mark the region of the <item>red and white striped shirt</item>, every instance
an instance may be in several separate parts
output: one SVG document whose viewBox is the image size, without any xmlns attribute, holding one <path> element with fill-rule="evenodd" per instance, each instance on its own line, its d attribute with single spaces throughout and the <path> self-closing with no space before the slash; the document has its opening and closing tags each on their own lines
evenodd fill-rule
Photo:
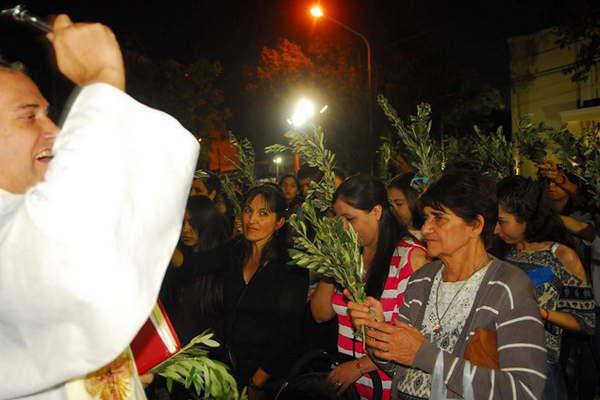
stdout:
<svg viewBox="0 0 600 400">
<path fill-rule="evenodd" d="M 424 247 L 410 239 L 403 239 L 398 244 L 391 258 L 389 271 L 380 300 L 384 311 L 385 321 L 389 323 L 395 320 L 402 305 L 404 294 L 409 278 L 414 271 L 410 261 L 412 253 L 416 248 L 426 251 Z M 354 340 L 355 332 L 347 312 L 347 301 L 341 292 L 336 290 L 332 296 L 332 305 L 338 317 L 338 349 L 340 353 L 360 358 L 366 354 L 360 339 Z M 368 374 L 363 374 L 355 383 L 358 394 L 365 399 L 372 399 L 373 383 Z M 391 378 L 381 370 L 377 370 L 382 382 L 383 394 L 382 399 L 390 400 Z"/>
</svg>

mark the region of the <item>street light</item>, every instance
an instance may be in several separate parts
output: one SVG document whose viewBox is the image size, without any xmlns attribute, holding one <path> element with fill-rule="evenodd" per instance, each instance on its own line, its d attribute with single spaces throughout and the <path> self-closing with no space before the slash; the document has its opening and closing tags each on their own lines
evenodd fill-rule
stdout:
<svg viewBox="0 0 600 400">
<path fill-rule="evenodd" d="M 275 164 L 276 168 L 276 181 L 280 180 L 279 179 L 279 167 L 282 162 L 283 162 L 283 158 L 280 156 L 275 156 L 273 159 L 273 163 Z"/>
<path fill-rule="evenodd" d="M 371 48 L 370 44 L 368 40 L 364 35 L 345 24 L 328 15 L 325 14 L 321 6 L 316 5 L 310 8 L 310 12 L 313 17 L 317 19 L 323 17 L 331 21 L 345 29 L 350 32 L 360 37 L 363 41 L 366 47 L 367 51 L 367 70 L 368 78 L 369 100 L 369 104 L 372 97 L 372 76 L 371 69 L 372 71 L 371 54 Z"/>
<path fill-rule="evenodd" d="M 316 5 L 312 7 L 311 6 L 310 12 L 315 18 L 321 17 L 324 15 L 323 10 L 320 5 Z"/>
<path fill-rule="evenodd" d="M 360 37 L 366 46 L 367 54 L 368 101 L 369 133 L 369 137 L 372 137 L 373 133 L 373 124 L 372 109 L 371 105 L 373 96 L 372 79 L 372 66 L 371 47 L 369 41 L 364 35 L 345 24 L 324 13 L 322 7 L 318 5 L 315 5 L 310 8 L 310 14 L 316 19 L 321 18 L 325 18 L 357 36 Z"/>
<path fill-rule="evenodd" d="M 303 98 L 298 101 L 296 105 L 293 113 L 291 117 L 288 121 L 290 124 L 297 128 L 299 128 L 303 126 L 314 116 L 316 109 L 314 102 L 305 98 Z"/>
</svg>

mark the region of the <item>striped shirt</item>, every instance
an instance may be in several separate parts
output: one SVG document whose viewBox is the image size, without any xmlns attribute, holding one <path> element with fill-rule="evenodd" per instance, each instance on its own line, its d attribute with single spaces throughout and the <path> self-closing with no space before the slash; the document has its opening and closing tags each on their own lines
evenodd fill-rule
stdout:
<svg viewBox="0 0 600 400">
<path fill-rule="evenodd" d="M 408 281 L 414 270 L 410 261 L 413 250 L 418 249 L 425 251 L 424 247 L 409 239 L 403 239 L 398 244 L 391 258 L 389 271 L 380 300 L 383 307 L 386 322 L 394 321 L 397 317 L 402 304 Z M 341 292 L 336 290 L 332 297 L 332 305 L 338 317 L 339 332 L 338 337 L 338 352 L 357 358 L 360 358 L 366 354 L 360 339 L 355 339 L 355 332 L 347 312 L 347 301 Z M 368 374 L 363 374 L 355 383 L 356 389 L 361 398 L 371 399 L 373 390 L 373 382 Z M 391 378 L 380 369 L 378 373 L 381 379 L 383 391 L 383 400 L 390 399 Z"/>
</svg>

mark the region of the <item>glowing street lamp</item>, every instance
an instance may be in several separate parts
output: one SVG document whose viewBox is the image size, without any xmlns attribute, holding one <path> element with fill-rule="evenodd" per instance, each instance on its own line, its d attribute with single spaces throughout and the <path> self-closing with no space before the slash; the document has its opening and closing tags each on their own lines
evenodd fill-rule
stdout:
<svg viewBox="0 0 600 400">
<path fill-rule="evenodd" d="M 279 179 L 279 168 L 282 162 L 283 162 L 283 158 L 280 156 L 275 156 L 272 160 L 276 167 L 276 181 L 280 180 Z"/>
<path fill-rule="evenodd" d="M 314 102 L 304 98 L 299 100 L 294 109 L 294 111 L 291 117 L 288 121 L 290 124 L 296 128 L 299 128 L 303 126 L 314 116 L 316 109 Z"/>
<path fill-rule="evenodd" d="M 324 15 L 323 10 L 320 5 L 316 5 L 312 7 L 311 6 L 310 12 L 313 17 L 318 18 L 323 16 Z"/>
</svg>

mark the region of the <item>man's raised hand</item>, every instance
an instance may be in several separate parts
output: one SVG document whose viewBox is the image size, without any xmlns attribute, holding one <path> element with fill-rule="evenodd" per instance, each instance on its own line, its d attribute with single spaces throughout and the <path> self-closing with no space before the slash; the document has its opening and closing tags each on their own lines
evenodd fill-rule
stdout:
<svg viewBox="0 0 600 400">
<path fill-rule="evenodd" d="M 107 83 L 121 90 L 125 90 L 125 76 L 123 59 L 118 42 L 110 28 L 98 23 L 73 23 L 68 16 L 63 14 L 58 16 L 53 23 L 53 32 L 47 35 L 55 50 L 58 68 L 69 79 L 77 85 L 82 86 L 93 83 Z"/>
</svg>

